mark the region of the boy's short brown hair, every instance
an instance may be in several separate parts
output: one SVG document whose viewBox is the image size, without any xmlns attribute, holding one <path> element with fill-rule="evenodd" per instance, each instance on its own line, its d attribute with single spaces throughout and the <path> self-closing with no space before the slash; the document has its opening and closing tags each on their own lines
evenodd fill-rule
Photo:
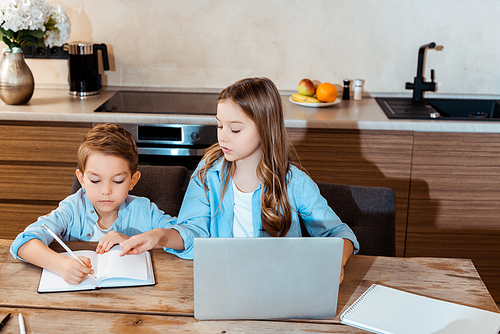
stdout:
<svg viewBox="0 0 500 334">
<path fill-rule="evenodd" d="M 84 172 L 89 155 L 97 152 L 102 154 L 114 156 L 122 158 L 126 160 L 132 176 L 137 171 L 138 161 L 138 150 L 131 134 L 121 126 L 114 124 L 107 123 L 105 124 L 98 124 L 84 135 L 84 141 L 80 146 L 78 152 L 78 168 L 83 174 Z"/>
</svg>

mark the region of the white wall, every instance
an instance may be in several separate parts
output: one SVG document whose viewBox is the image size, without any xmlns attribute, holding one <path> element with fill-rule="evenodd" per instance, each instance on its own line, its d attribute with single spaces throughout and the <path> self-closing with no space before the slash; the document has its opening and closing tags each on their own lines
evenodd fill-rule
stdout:
<svg viewBox="0 0 500 334">
<path fill-rule="evenodd" d="M 71 41 L 81 40 L 107 44 L 110 53 L 112 70 L 106 73 L 103 83 L 112 86 L 147 87 L 173 89 L 220 89 L 243 77 L 266 76 L 272 79 L 281 90 L 294 90 L 303 77 L 340 84 L 344 78 L 361 78 L 365 80 L 364 91 L 370 93 L 405 93 L 405 81 L 413 81 L 416 71 L 418 46 L 432 42 L 445 47 L 441 51 L 431 50 L 427 52 L 426 78 L 430 78 L 430 68 L 435 69 L 439 93 L 500 94 L 500 0 L 423 0 L 419 1 L 399 0 L 211 0 L 145 0 L 137 1 L 115 0 L 47 0 L 53 5 L 63 5 L 72 23 Z M 67 86 L 67 62 L 63 60 L 41 60 L 27 59 L 28 63 L 34 74 L 37 86 Z"/>
</svg>

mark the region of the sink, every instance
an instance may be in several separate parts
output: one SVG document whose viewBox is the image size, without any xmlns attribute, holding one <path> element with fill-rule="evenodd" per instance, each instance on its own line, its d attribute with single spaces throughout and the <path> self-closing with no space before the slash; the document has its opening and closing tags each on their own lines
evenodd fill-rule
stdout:
<svg viewBox="0 0 500 334">
<path fill-rule="evenodd" d="M 412 98 L 375 98 L 389 119 L 423 119 L 473 121 L 500 121 L 500 100 L 468 99 L 456 99 L 434 98 L 427 99 L 417 102 L 413 101 Z"/>
</svg>

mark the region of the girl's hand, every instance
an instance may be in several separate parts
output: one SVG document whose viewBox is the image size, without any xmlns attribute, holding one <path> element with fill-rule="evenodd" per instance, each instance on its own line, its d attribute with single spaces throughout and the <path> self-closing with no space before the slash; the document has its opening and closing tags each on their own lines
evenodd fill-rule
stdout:
<svg viewBox="0 0 500 334">
<path fill-rule="evenodd" d="M 110 250 L 114 245 L 119 244 L 123 241 L 128 239 L 131 237 L 126 236 L 115 231 L 111 231 L 101 238 L 96 248 L 96 253 L 101 254 L 102 254 Z"/>
<path fill-rule="evenodd" d="M 94 270 L 92 268 L 91 261 L 89 258 L 82 256 L 78 257 L 84 262 L 86 266 L 82 266 L 78 261 L 73 258 L 68 257 L 61 255 L 62 257 L 59 263 L 59 273 L 62 277 L 67 283 L 75 285 L 80 283 L 85 280 L 88 275 L 94 273 Z"/>
<path fill-rule="evenodd" d="M 122 248 L 121 256 L 133 254 L 139 254 L 145 251 L 152 249 L 156 247 L 160 241 L 163 235 L 161 232 L 162 229 L 153 229 L 155 230 L 148 231 L 141 234 L 136 235 L 120 243 L 120 247 Z"/>
<path fill-rule="evenodd" d="M 343 282 L 344 276 L 344 267 L 351 256 L 352 256 L 354 249 L 353 243 L 349 240 L 348 239 L 344 239 L 344 241 L 342 261 L 341 273 L 340 278 L 339 285 Z"/>
</svg>

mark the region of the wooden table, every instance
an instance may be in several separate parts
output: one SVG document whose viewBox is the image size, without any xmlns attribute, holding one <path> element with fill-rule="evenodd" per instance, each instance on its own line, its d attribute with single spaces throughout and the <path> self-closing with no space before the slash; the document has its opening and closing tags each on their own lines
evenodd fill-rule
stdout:
<svg viewBox="0 0 500 334">
<path fill-rule="evenodd" d="M 20 311 L 25 317 L 27 333 L 67 331 L 70 327 L 72 333 L 115 332 L 123 333 L 177 332 L 184 331 L 216 333 L 227 332 L 282 332 L 303 333 L 318 332 L 363 333 L 368 332 L 340 324 L 339 315 L 332 319 L 325 320 L 269 321 L 198 321 L 193 318 L 194 308 L 192 261 L 184 260 L 160 250 L 152 251 L 155 273 L 157 284 L 153 286 L 76 292 L 39 294 L 37 290 L 41 269 L 32 265 L 13 259 L 9 252 L 11 240 L 0 240 L 0 317 L 10 312 L 16 316 L 5 326 L 6 331 L 17 332 L 17 315 Z M 466 259 L 420 258 L 397 258 L 362 256 L 355 255 L 351 258 L 345 268 L 345 279 L 340 288 L 338 306 L 339 314 L 355 301 L 373 282 L 422 295 L 495 312 L 500 312 L 471 261 Z M 89 249 L 90 243 L 69 243 L 72 249 Z"/>
</svg>

